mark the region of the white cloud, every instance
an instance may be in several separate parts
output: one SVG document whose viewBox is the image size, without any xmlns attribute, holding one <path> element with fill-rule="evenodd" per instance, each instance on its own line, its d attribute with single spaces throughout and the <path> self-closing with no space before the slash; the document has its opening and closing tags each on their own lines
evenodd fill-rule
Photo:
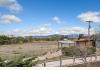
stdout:
<svg viewBox="0 0 100 70">
<path fill-rule="evenodd" d="M 60 29 L 59 34 L 87 34 L 88 33 L 88 29 L 87 28 L 79 27 L 68 27 Z M 96 33 L 95 32 L 94 28 L 93 30 L 92 28 L 90 32 L 92 33 L 90 34 L 92 34 Z"/>
<path fill-rule="evenodd" d="M 38 36 L 42 35 L 43 36 L 48 35 L 52 33 L 52 29 L 48 27 L 41 27 L 37 28 L 33 28 L 31 32 L 32 35 L 38 35 Z"/>
<path fill-rule="evenodd" d="M 20 23 L 22 20 L 19 18 L 13 15 L 9 15 L 7 14 L 5 15 L 0 15 L 0 23 L 7 23 L 5 24 L 14 23 Z"/>
<path fill-rule="evenodd" d="M 51 23 L 47 23 L 45 24 L 43 25 L 45 26 L 51 26 Z"/>
<path fill-rule="evenodd" d="M 4 34 L 8 35 L 21 36 L 24 32 L 24 30 L 18 29 L 13 29 L 13 30 L 5 32 Z"/>
<path fill-rule="evenodd" d="M 55 16 L 52 18 L 52 21 L 55 23 L 61 23 L 62 22 L 59 17 Z"/>
<path fill-rule="evenodd" d="M 50 35 L 52 33 L 52 29 L 48 27 L 36 27 L 36 28 L 24 30 L 22 29 L 14 29 L 10 31 L 4 32 L 2 34 L 8 35 L 21 36 L 43 36 Z"/>
<path fill-rule="evenodd" d="M 13 33 L 19 33 L 23 31 L 19 29 L 15 29 L 14 28 Z"/>
<path fill-rule="evenodd" d="M 59 34 L 63 35 L 72 34 L 87 34 L 88 33 L 88 29 L 87 28 L 79 27 L 70 27 L 62 28 L 58 31 L 56 31 L 49 27 L 41 26 L 43 27 L 36 27 L 32 29 L 25 29 L 27 30 L 23 29 L 13 29 L 10 31 L 5 32 L 1 33 L 0 34 L 10 35 L 19 36 L 44 36 L 54 34 Z M 93 29 L 91 29 L 91 34 L 94 34 L 95 32 L 95 30 Z"/>
<path fill-rule="evenodd" d="M 0 0 L 0 6 L 3 7 L 7 8 L 11 11 L 18 12 L 22 10 L 22 6 L 16 1 L 18 0 Z"/>
<path fill-rule="evenodd" d="M 82 13 L 77 17 L 81 19 L 81 21 L 85 21 L 83 22 L 88 21 L 92 21 L 98 23 L 100 23 L 100 12 L 89 12 L 91 11 L 83 13 Z"/>
</svg>

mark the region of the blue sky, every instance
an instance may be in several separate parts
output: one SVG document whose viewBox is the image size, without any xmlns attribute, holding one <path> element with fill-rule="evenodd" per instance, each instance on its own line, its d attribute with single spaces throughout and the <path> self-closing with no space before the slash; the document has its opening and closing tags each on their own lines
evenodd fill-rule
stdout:
<svg viewBox="0 0 100 70">
<path fill-rule="evenodd" d="M 87 24 L 84 23 L 86 22 L 82 22 L 79 20 L 84 18 L 79 18 L 77 17 L 83 13 L 87 13 L 89 12 L 96 15 L 93 15 L 96 17 L 98 21 L 97 24 L 92 24 L 93 29 L 94 28 L 97 27 L 100 19 L 99 17 L 100 13 L 100 9 L 99 3 L 100 5 L 100 0 L 0 0 L 0 16 L 3 18 L 0 18 L 0 31 L 2 35 L 2 31 L 5 35 L 5 33 L 12 34 L 17 34 L 18 36 L 19 32 L 21 35 L 28 33 L 31 35 L 35 35 L 36 32 L 36 35 L 40 35 L 53 34 L 57 33 L 64 34 L 70 34 L 69 31 L 72 31 L 73 34 L 75 31 L 75 30 L 80 32 L 78 33 L 81 33 L 80 29 L 83 30 L 87 28 Z M 99 13 L 97 16 L 95 13 Z M 94 19 L 93 21 L 95 21 Z M 47 29 L 47 33 L 46 31 Z M 36 30 L 38 31 L 35 31 Z M 83 32 L 84 34 L 84 31 Z"/>
</svg>

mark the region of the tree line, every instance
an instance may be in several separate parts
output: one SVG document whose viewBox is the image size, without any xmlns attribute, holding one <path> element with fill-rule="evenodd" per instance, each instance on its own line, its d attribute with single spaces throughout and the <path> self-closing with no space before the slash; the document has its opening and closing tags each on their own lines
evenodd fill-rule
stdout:
<svg viewBox="0 0 100 70">
<path fill-rule="evenodd" d="M 54 41 L 63 40 L 63 37 L 61 36 L 53 36 L 45 38 L 33 38 L 33 36 L 22 37 L 20 36 L 16 37 L 12 36 L 0 35 L 0 45 L 11 44 L 17 44 L 18 42 L 18 44 L 30 42 L 37 41 Z"/>
</svg>

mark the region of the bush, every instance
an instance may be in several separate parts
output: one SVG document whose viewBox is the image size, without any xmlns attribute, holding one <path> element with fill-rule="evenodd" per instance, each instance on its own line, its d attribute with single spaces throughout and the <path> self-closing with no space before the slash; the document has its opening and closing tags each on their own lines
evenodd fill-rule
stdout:
<svg viewBox="0 0 100 70">
<path fill-rule="evenodd" d="M 74 46 L 70 46 L 72 47 L 65 47 L 61 50 L 63 50 L 63 54 L 67 56 L 80 56 L 81 55 L 80 50 L 80 49 Z"/>
<path fill-rule="evenodd" d="M 96 48 L 94 47 L 89 47 L 88 49 L 87 47 L 88 54 L 95 54 L 96 50 Z"/>
<path fill-rule="evenodd" d="M 63 54 L 66 56 L 87 56 L 95 53 L 96 49 L 92 47 L 82 48 L 72 46 L 70 47 L 64 47 L 62 50 Z"/>
<path fill-rule="evenodd" d="M 70 51 L 68 47 L 63 47 L 62 49 L 62 53 L 67 56 L 71 56 L 71 55 Z"/>
<path fill-rule="evenodd" d="M 0 58 L 0 66 L 3 66 L 3 61 L 1 57 Z"/>
<path fill-rule="evenodd" d="M 31 61 L 36 59 L 34 58 L 36 57 L 30 57 L 26 58 L 24 57 L 19 57 L 19 58 L 12 60 L 4 60 L 0 59 L 0 66 L 3 67 L 31 67 L 36 65 L 37 61 L 33 62 Z"/>
</svg>

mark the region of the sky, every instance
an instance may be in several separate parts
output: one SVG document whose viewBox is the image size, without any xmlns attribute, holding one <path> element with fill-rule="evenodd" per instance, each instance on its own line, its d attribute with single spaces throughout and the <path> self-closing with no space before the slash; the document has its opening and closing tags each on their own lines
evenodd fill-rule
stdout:
<svg viewBox="0 0 100 70">
<path fill-rule="evenodd" d="M 100 8 L 99 3 L 100 5 L 100 0 L 0 0 L 0 34 L 10 35 L 21 36 L 30 36 L 30 35 L 34 36 L 38 35 L 38 36 L 42 35 L 59 34 L 83 34 L 87 34 L 87 30 L 88 26 L 87 22 L 84 21 L 93 21 L 91 25 L 91 34 L 95 33 L 95 27 L 96 29 L 99 25 L 100 21 Z"/>
</svg>

